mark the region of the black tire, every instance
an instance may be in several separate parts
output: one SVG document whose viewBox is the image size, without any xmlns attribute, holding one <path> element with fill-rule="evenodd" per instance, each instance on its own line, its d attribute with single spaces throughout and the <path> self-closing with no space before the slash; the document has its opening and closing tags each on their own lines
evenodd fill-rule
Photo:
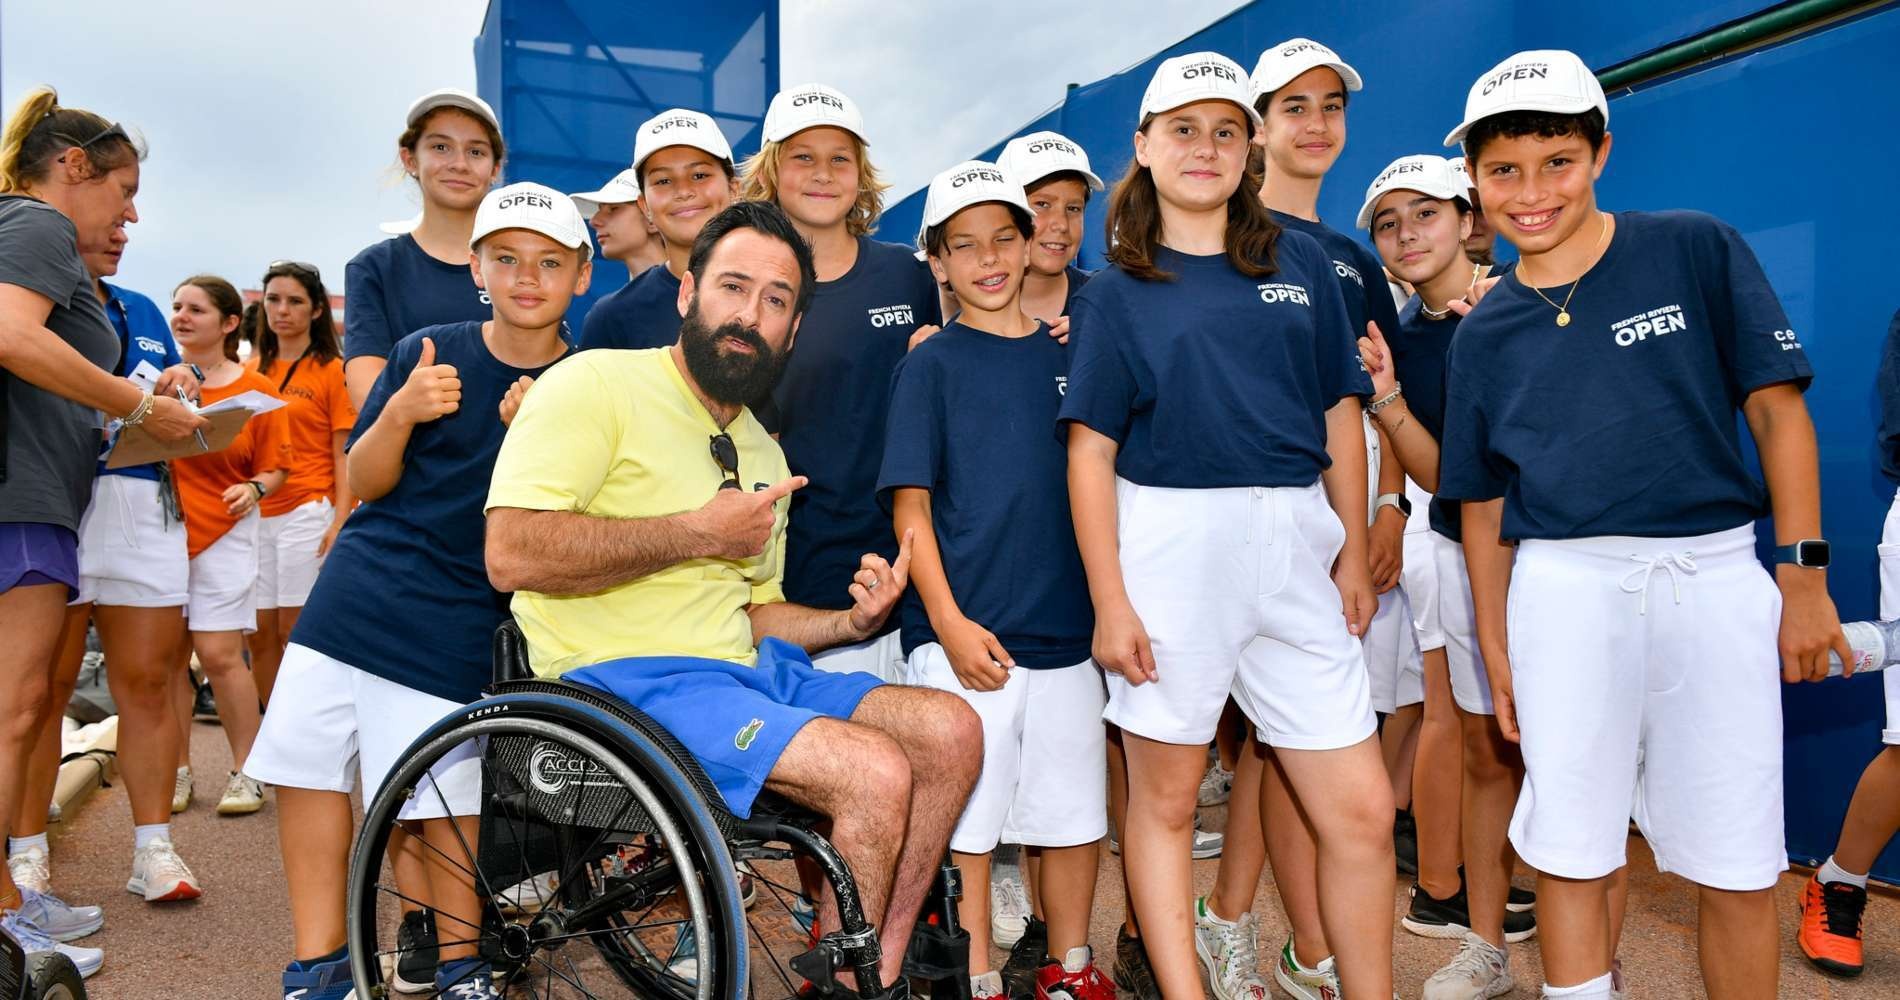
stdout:
<svg viewBox="0 0 1900 1000">
<path fill-rule="evenodd" d="M 87 994 L 81 976 L 71 960 L 58 952 L 41 952 L 29 957 L 27 963 L 27 997 L 31 1000 L 85 1000 Z"/>
<path fill-rule="evenodd" d="M 556 693 L 518 693 L 480 701 L 442 720 L 414 742 L 370 805 L 352 861 L 348 903 L 350 955 L 359 999 L 388 998 L 383 965 L 395 956 L 393 922 L 401 892 L 383 878 L 389 842 L 399 811 L 419 795 L 418 786 L 434 765 L 471 740 L 479 740 L 482 775 L 481 832 L 473 845 L 458 831 L 448 850 L 411 836 L 430 859 L 466 875 L 487 904 L 480 929 L 437 912 L 437 936 L 443 945 L 475 943 L 519 997 L 659 997 L 668 1000 L 721 1000 L 746 994 L 747 926 L 724 830 L 693 782 L 646 734 L 605 708 Z M 505 916 L 493 899 L 520 879 L 556 872 L 553 897 L 528 901 L 533 914 Z M 698 976 L 690 981 L 668 972 L 667 961 L 684 928 L 691 928 L 702 957 Z"/>
</svg>

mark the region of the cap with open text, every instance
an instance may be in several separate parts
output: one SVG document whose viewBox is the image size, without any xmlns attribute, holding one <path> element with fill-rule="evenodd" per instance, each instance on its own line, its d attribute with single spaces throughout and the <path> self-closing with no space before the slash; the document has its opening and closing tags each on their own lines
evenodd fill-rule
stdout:
<svg viewBox="0 0 1900 1000">
<path fill-rule="evenodd" d="M 762 140 L 770 142 L 782 141 L 806 129 L 822 126 L 836 127 L 851 133 L 864 143 L 868 143 L 861 114 L 855 103 L 841 92 L 828 86 L 812 83 L 784 89 L 772 98 L 763 121 Z"/>
<path fill-rule="evenodd" d="M 502 230 L 519 229 L 536 232 L 568 248 L 582 250 L 584 259 L 591 259 L 592 247 L 587 235 L 583 218 L 571 198 L 551 188 L 531 182 L 519 182 L 490 191 L 479 205 L 470 241 L 471 249 L 487 236 Z"/>
<path fill-rule="evenodd" d="M 1455 177 L 1464 187 L 1468 193 L 1475 194 L 1477 190 L 1475 181 L 1470 174 L 1464 157 L 1460 156 L 1446 157 Z"/>
<path fill-rule="evenodd" d="M 1157 68 L 1144 93 L 1140 109 L 1141 119 L 1197 102 L 1215 100 L 1231 102 L 1242 109 L 1253 127 L 1258 128 L 1262 121 L 1252 105 L 1245 74 L 1239 65 L 1227 57 L 1216 52 L 1197 52 L 1165 59 Z"/>
<path fill-rule="evenodd" d="M 1277 91 L 1301 75 L 1317 67 L 1326 67 L 1336 70 L 1348 92 L 1362 90 L 1362 77 L 1334 51 L 1324 44 L 1305 38 L 1292 38 L 1268 48 L 1262 52 L 1249 79 L 1249 103 L 1256 101 L 1263 95 Z"/>
<path fill-rule="evenodd" d="M 965 208 L 988 202 L 998 202 L 1015 209 L 1025 218 L 1031 216 L 1023 186 L 1007 171 L 996 164 L 971 159 L 936 174 L 929 186 L 917 239 L 918 246 L 922 247 L 928 230 L 947 221 Z"/>
<path fill-rule="evenodd" d="M 733 155 L 729 142 L 711 117 L 703 113 L 686 109 L 674 108 L 646 120 L 637 129 L 631 167 L 637 174 L 646 158 L 659 150 L 674 146 L 686 146 L 699 149 L 731 165 Z"/>
<path fill-rule="evenodd" d="M 578 193 L 571 195 L 576 207 L 585 218 L 596 213 L 602 205 L 632 203 L 641 196 L 637 172 L 632 167 L 621 171 L 598 190 Z"/>
<path fill-rule="evenodd" d="M 412 103 L 406 115 L 406 125 L 413 127 L 425 116 L 433 110 L 446 107 L 461 109 L 477 116 L 499 132 L 500 128 L 498 117 L 490 105 L 477 95 L 457 88 L 444 88 L 424 94 Z"/>
<path fill-rule="evenodd" d="M 1476 122 L 1490 116 L 1511 111 L 1530 111 L 1563 114 L 1581 114 L 1595 108 L 1608 123 L 1607 98 L 1594 72 L 1575 53 L 1564 50 L 1531 50 L 1514 54 L 1483 74 L 1469 89 L 1462 123 L 1445 137 L 1444 146 L 1459 145 Z"/>
<path fill-rule="evenodd" d="M 1080 173 L 1091 190 L 1098 191 L 1105 189 L 1102 180 L 1091 170 L 1088 156 L 1081 146 L 1061 134 L 1051 131 L 1040 131 L 1009 140 L 999 155 L 997 165 L 1028 187 L 1053 174 L 1064 172 Z"/>
<path fill-rule="evenodd" d="M 1369 185 L 1356 221 L 1359 228 L 1369 228 L 1377 204 L 1384 195 L 1397 190 L 1413 191 L 1437 199 L 1469 198 L 1465 180 L 1453 172 L 1451 159 L 1432 154 L 1418 154 L 1399 158 L 1384 168 Z"/>
</svg>

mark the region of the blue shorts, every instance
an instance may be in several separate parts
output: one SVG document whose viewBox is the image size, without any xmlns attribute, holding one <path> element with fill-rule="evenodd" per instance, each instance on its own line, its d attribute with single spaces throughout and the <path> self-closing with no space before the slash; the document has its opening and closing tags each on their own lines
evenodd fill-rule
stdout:
<svg viewBox="0 0 1900 1000">
<path fill-rule="evenodd" d="M 869 673 L 830 673 L 816 669 L 803 649 L 775 638 L 766 638 L 759 647 L 756 667 L 698 657 L 636 657 L 609 661 L 568 672 L 561 680 L 605 690 L 639 709 L 665 728 L 693 755 L 724 798 L 726 810 L 739 817 L 749 817 L 755 799 L 788 743 L 806 723 L 817 717 L 848 719 L 866 694 L 884 682 Z"/>
<path fill-rule="evenodd" d="M 0 594 L 19 587 L 58 583 L 66 586 L 68 601 L 79 595 L 79 573 L 76 532 L 61 526 L 42 523 L 0 522 Z"/>
</svg>

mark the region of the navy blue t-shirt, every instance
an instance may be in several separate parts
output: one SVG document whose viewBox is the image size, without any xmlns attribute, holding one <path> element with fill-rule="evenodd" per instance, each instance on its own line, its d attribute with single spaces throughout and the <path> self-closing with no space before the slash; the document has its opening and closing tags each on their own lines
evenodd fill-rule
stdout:
<svg viewBox="0 0 1900 1000">
<path fill-rule="evenodd" d="M 1067 286 L 1063 311 L 1063 315 L 1068 315 L 1078 295 L 1089 279 L 1090 273 L 1071 265 L 1065 268 L 1065 275 L 1067 279 Z"/>
<path fill-rule="evenodd" d="M 1900 484 L 1900 312 L 1896 312 L 1888 331 L 1877 376 L 1877 390 L 1880 398 L 1881 420 L 1877 437 L 1883 473 L 1891 481 Z"/>
<path fill-rule="evenodd" d="M 876 489 L 887 508 L 896 487 L 919 487 L 929 491 L 932 523 L 952 595 L 964 616 L 991 631 L 1020 667 L 1063 668 L 1089 659 L 1093 625 L 1092 608 L 1070 516 L 1066 478 L 1066 448 L 1047 433 L 1059 409 L 1067 372 L 1067 350 L 1041 325 L 1027 337 L 1007 338 L 953 323 L 899 361 L 894 377 L 885 451 Z M 904 596 L 900 611 L 904 654 L 938 639 L 914 585 Z"/>
<path fill-rule="evenodd" d="M 1179 488 L 1310 485 L 1327 467 L 1325 412 L 1344 397 L 1371 393 L 1331 260 L 1313 238 L 1289 229 L 1278 238 L 1275 274 L 1257 279 L 1242 275 L 1223 254 L 1193 256 L 1158 247 L 1155 262 L 1174 279 L 1144 282 L 1113 266 L 1094 274 L 1071 308 L 1071 342 L 1076 348 L 1059 420 L 1079 422 L 1120 443 L 1116 473 L 1140 485 Z"/>
<path fill-rule="evenodd" d="M 345 268 L 345 289 L 348 305 L 343 344 L 346 360 L 364 356 L 387 358 L 393 346 L 409 334 L 436 324 L 486 321 L 492 317 L 492 302 L 487 293 L 476 286 L 468 263 L 446 263 L 427 254 L 409 233 L 375 243 L 358 253 Z"/>
<path fill-rule="evenodd" d="M 1402 385 L 1407 408 L 1436 441 L 1443 439 L 1448 351 L 1461 318 L 1454 312 L 1434 321 L 1423 314 L 1421 299 L 1415 294 L 1397 312 L 1397 334 L 1388 336 L 1396 377 Z M 1429 508 L 1429 522 L 1433 530 L 1454 541 L 1462 540 L 1458 501 L 1434 495 Z"/>
<path fill-rule="evenodd" d="M 103 282 L 108 295 L 105 311 L 120 339 L 121 361 L 116 373 L 123 377 L 134 378 L 145 384 L 155 381 L 164 369 L 181 363 L 181 357 L 165 315 L 150 298 L 138 292 Z M 120 475 L 155 481 L 159 479 L 159 463 L 154 463 L 111 469 L 106 468 L 103 450 L 98 468 L 98 475 Z"/>
<path fill-rule="evenodd" d="M 1383 335 L 1389 335 L 1397 329 L 1398 318 L 1380 258 L 1364 244 L 1324 224 L 1270 210 L 1271 217 L 1285 229 L 1304 233 L 1314 238 L 1330 257 L 1344 297 L 1350 324 L 1356 336 L 1364 336 L 1368 319 L 1377 323 Z"/>
<path fill-rule="evenodd" d="M 818 284 L 769 405 L 754 408 L 757 416 L 778 437 L 792 474 L 807 476 L 810 484 L 793 494 L 787 530 L 783 589 L 789 602 L 825 609 L 849 608 L 851 601 L 847 590 L 865 552 L 895 558 L 897 544 L 888 516 L 880 509 L 876 494 L 894 368 L 907 352 L 910 335 L 918 325 L 940 322 L 938 290 L 928 268 L 908 247 L 859 237 L 857 262 L 842 277 Z"/>
<path fill-rule="evenodd" d="M 682 318 L 678 308 L 678 296 L 682 283 L 662 262 L 654 265 L 635 277 L 626 285 L 595 303 L 588 311 L 577 350 L 601 348 L 622 349 L 645 349 L 671 346 L 678 342 Z"/>
<path fill-rule="evenodd" d="M 463 394 L 457 411 L 412 429 L 401 477 L 388 495 L 363 503 L 344 523 L 290 639 L 373 675 L 458 703 L 474 701 L 491 676 L 492 631 L 507 616 L 509 596 L 490 587 L 484 564 L 484 508 L 494 464 L 506 430 L 496 410 L 507 390 L 521 376 L 539 377 L 547 368 L 521 369 L 504 364 L 489 351 L 477 321 L 424 328 L 399 340 L 364 404 L 350 439 L 351 445 L 375 423 L 392 394 L 405 383 L 418 361 L 424 335 L 434 340 L 437 363 L 455 366 Z"/>
<path fill-rule="evenodd" d="M 1504 499 L 1501 532 L 1505 539 L 1561 539 L 1604 536 L 1683 537 L 1729 529 L 1751 522 L 1765 511 L 1766 491 L 1744 464 L 1736 412 L 1750 391 L 1788 381 L 1804 389 L 1813 373 L 1791 325 L 1753 253 L 1735 230 L 1703 212 L 1617 212 L 1615 232 L 1601 260 L 1583 277 L 1570 302 L 1571 324 L 1557 327 L 1557 310 L 1512 275 L 1501 280 L 1462 322 L 1450 353 L 1440 495 L 1467 500 Z"/>
</svg>

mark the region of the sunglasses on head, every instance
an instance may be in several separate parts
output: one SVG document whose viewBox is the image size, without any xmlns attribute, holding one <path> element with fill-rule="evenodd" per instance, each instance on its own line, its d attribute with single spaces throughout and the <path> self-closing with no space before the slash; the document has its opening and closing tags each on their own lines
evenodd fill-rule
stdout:
<svg viewBox="0 0 1900 1000">
<path fill-rule="evenodd" d="M 82 141 L 76 137 L 63 133 L 59 133 L 63 137 L 72 140 L 78 148 L 84 149 L 111 137 L 115 137 L 128 143 L 132 142 L 130 135 L 121 124 L 114 122 L 91 137 Z"/>
<path fill-rule="evenodd" d="M 267 273 L 285 271 L 302 272 L 321 282 L 320 270 L 314 265 L 302 262 L 284 259 L 273 261 L 268 265 Z"/>
<path fill-rule="evenodd" d="M 714 460 L 727 478 L 720 486 L 721 490 L 742 488 L 739 481 L 738 466 L 738 455 L 736 446 L 729 434 L 723 432 L 710 436 L 710 451 Z"/>
</svg>

